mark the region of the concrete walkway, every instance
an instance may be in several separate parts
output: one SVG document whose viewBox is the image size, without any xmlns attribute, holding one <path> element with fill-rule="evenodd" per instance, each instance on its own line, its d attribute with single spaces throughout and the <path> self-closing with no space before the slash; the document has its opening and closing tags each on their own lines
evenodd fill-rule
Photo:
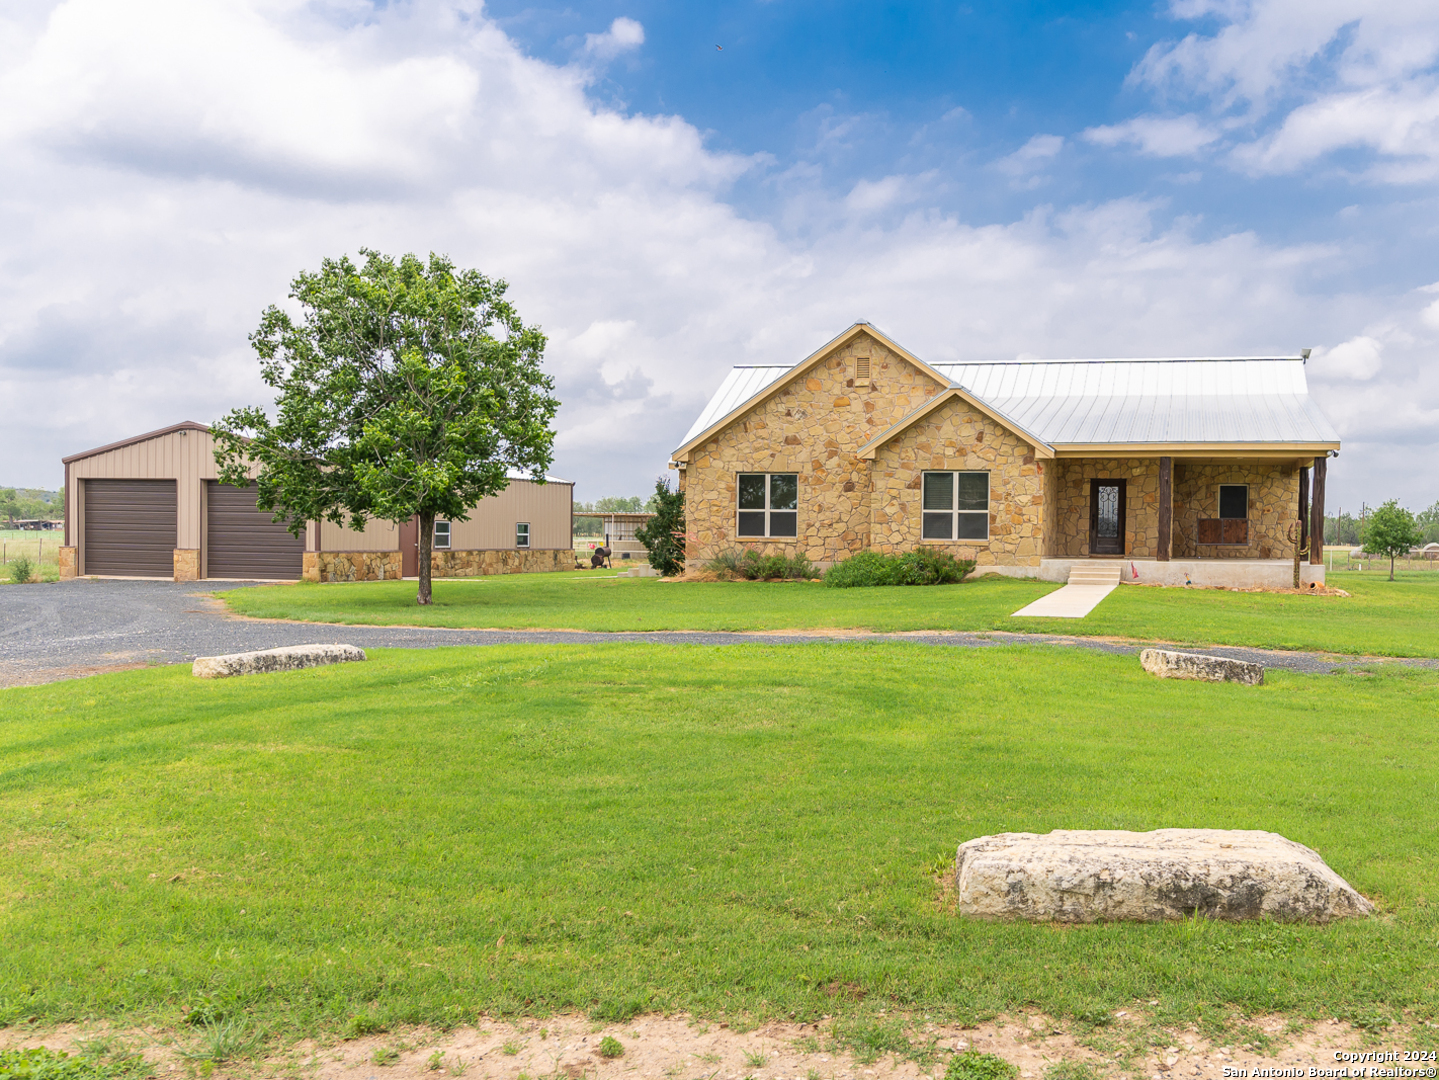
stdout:
<svg viewBox="0 0 1439 1080">
<path fill-rule="evenodd" d="M 1012 617 L 1075 618 L 1084 618 L 1106 597 L 1116 588 L 1117 584 L 1104 585 L 1090 584 L 1067 584 L 1061 588 L 1038 599 L 1013 613 Z"/>
<path fill-rule="evenodd" d="M 1122 563 L 1111 560 L 1088 560 L 1075 563 L 1071 568 L 1065 586 L 1014 612 L 1012 617 L 1081 618 L 1086 616 L 1118 586 L 1123 569 Z"/>
</svg>

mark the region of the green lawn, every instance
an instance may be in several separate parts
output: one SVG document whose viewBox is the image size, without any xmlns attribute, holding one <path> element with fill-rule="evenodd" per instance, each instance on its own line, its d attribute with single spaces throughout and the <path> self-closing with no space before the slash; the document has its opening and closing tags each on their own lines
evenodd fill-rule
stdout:
<svg viewBox="0 0 1439 1080">
<path fill-rule="evenodd" d="M 1146 1000 L 1165 1021 L 1212 1017 L 1222 1005 L 1323 1016 L 1436 1015 L 1439 870 L 1434 854 L 1439 674 L 1402 669 L 1315 677 L 1272 672 L 1264 688 L 1151 680 L 1133 658 L 1024 647 L 970 651 L 895 644 L 531 647 L 376 652 L 369 663 L 211 683 L 176 665 L 0 693 L 0 1022 L 98 1017 L 177 1023 L 184 1004 L 291 1033 L 333 1031 L 358 1014 L 375 1023 L 451 1023 L 488 1014 L 579 1008 L 610 1019 L 649 1009 L 809 1017 L 883 1006 L 964 1018 L 1025 1006 L 1071 1015 Z M 1381 909 L 1377 918 L 1327 927 L 1206 923 L 1064 927 L 973 923 L 944 910 L 936 877 L 963 839 L 998 831 L 1173 826 L 1270 829 L 1313 847 Z"/>
<path fill-rule="evenodd" d="M 1348 598 L 1121 586 L 1084 620 L 1013 619 L 1010 614 L 1057 585 L 992 577 L 954 586 L 835 589 L 812 583 L 683 583 L 572 572 L 435 581 L 433 607 L 417 607 L 414 582 L 290 585 L 231 591 L 221 594 L 233 612 L 250 616 L 340 623 L 485 628 L 563 628 L 602 631 L 647 630 L 755 630 L 858 628 L 885 631 L 952 629 L 1118 636 L 1150 640 L 1402 656 L 1439 657 L 1439 573 L 1415 571 L 1392 583 L 1376 572 L 1335 573 L 1333 582 L 1354 594 Z"/>
</svg>

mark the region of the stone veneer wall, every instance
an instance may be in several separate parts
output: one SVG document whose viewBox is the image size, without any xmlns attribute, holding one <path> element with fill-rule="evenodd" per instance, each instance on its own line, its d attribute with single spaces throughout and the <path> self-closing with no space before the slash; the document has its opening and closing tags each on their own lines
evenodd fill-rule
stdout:
<svg viewBox="0 0 1439 1080">
<path fill-rule="evenodd" d="M 920 544 L 939 547 L 958 557 L 973 560 L 979 565 L 1039 565 L 1043 554 L 1044 526 L 1044 464 L 1036 461 L 1032 446 L 979 412 L 958 401 L 949 402 L 880 448 L 873 465 L 872 526 L 873 548 L 888 553 L 908 551 Z M 988 541 L 922 541 L 922 473 L 927 470 L 984 471 L 990 473 L 990 520 Z"/>
<path fill-rule="evenodd" d="M 1234 558 L 1293 558 L 1293 545 L 1288 535 L 1289 525 L 1298 520 L 1299 485 L 1298 464 L 1294 462 L 1223 460 L 1175 461 L 1173 557 Z M 1250 544 L 1243 547 L 1208 545 L 1196 550 L 1197 520 L 1202 517 L 1215 517 L 1218 512 L 1218 485 L 1231 484 L 1249 484 Z"/>
<path fill-rule="evenodd" d="M 175 548 L 173 555 L 173 574 L 175 582 L 188 582 L 200 580 L 200 549 L 187 549 Z"/>
<path fill-rule="evenodd" d="M 509 549 L 505 550 L 449 550 L 432 552 L 432 577 L 467 577 L 500 574 L 559 571 L 573 569 L 576 559 L 571 549 L 543 550 L 530 550 Z"/>
<path fill-rule="evenodd" d="M 568 570 L 574 567 L 574 553 L 568 549 L 550 550 L 509 550 L 460 550 L 431 552 L 431 573 L 433 578 L 484 576 L 498 574 Z M 343 582 L 377 580 L 396 580 L 402 577 L 401 552 L 308 552 L 304 554 L 302 576 L 305 581 Z"/>
<path fill-rule="evenodd" d="M 1154 558 L 1157 551 L 1159 462 L 1157 458 L 1132 459 L 1058 459 L 1051 463 L 1056 470 L 1055 516 L 1052 520 L 1053 558 L 1083 557 L 1089 554 L 1090 479 L 1126 479 L 1125 554 L 1137 558 Z"/>
<path fill-rule="evenodd" d="M 63 546 L 59 549 L 58 558 L 58 570 L 60 580 L 74 580 L 77 575 L 77 548 L 73 546 Z"/>
<path fill-rule="evenodd" d="M 1172 558 L 1290 558 L 1293 550 L 1287 535 L 1288 525 L 1298 517 L 1298 472 L 1293 462 L 1174 460 Z M 1063 459 L 1050 463 L 1055 473 L 1055 511 L 1050 518 L 1051 557 L 1072 558 L 1088 556 L 1090 479 L 1126 479 L 1126 556 L 1153 559 L 1157 553 L 1158 525 L 1158 457 L 1141 459 Z M 1197 552 L 1194 543 L 1198 518 L 1216 516 L 1219 483 L 1244 483 L 1250 486 L 1250 545 L 1240 547 L 1207 545 Z"/>
<path fill-rule="evenodd" d="M 361 552 L 305 552 L 302 561 L 302 579 L 311 582 L 346 582 L 376 580 L 396 580 L 402 577 L 400 552 L 365 551 Z"/>
<path fill-rule="evenodd" d="M 941 386 L 917 368 L 865 334 L 839 348 L 691 452 L 679 484 L 686 495 L 687 553 L 690 565 L 697 565 L 732 547 L 754 548 L 761 554 L 802 552 L 819 563 L 837 560 L 871 545 L 870 465 L 856 456 L 866 443 L 938 393 Z M 741 540 L 735 536 L 738 472 L 795 472 L 800 483 L 797 539 Z M 853 357 L 866 346 L 871 359 L 871 386 L 853 386 Z"/>
</svg>

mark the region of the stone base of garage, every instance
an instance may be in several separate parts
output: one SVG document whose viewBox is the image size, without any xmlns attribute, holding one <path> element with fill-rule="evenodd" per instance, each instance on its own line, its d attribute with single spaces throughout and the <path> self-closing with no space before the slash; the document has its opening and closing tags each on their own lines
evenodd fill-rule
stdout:
<svg viewBox="0 0 1439 1080">
<path fill-rule="evenodd" d="M 437 551 L 432 553 L 431 572 L 434 578 L 465 577 L 568 570 L 574 566 L 573 552 L 568 549 L 553 550 L 497 550 Z M 302 579 L 311 582 L 344 582 L 398 579 L 402 577 L 401 554 L 396 552 L 306 552 L 303 557 Z"/>
<path fill-rule="evenodd" d="M 77 548 L 73 546 L 63 546 L 59 549 L 58 560 L 58 570 L 60 580 L 74 580 L 77 576 Z"/>
</svg>

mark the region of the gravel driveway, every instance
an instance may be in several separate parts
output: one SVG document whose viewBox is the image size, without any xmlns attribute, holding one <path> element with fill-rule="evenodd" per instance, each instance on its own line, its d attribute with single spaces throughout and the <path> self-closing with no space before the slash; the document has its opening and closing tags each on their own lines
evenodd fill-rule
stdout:
<svg viewBox="0 0 1439 1080">
<path fill-rule="evenodd" d="M 715 646 L 757 642 L 801 645 L 824 641 L 897 641 L 925 646 L 980 647 L 1024 643 L 1077 647 L 1115 654 L 1133 654 L 1143 645 L 1050 635 L 956 632 L 884 634 L 825 633 L 763 634 L 699 632 L 595 633 L 568 631 L 484 631 L 437 629 L 356 627 L 261 621 L 229 617 L 221 604 L 206 594 L 250 586 L 245 583 L 208 581 L 182 584 L 164 581 L 82 580 L 72 582 L 0 587 L 0 686 L 36 683 L 144 664 L 187 662 L 196 657 L 308 643 L 344 642 L 362 647 L 429 647 L 460 645 L 637 642 Z M 1322 673 L 1359 662 L 1354 658 L 1209 646 L 1202 651 L 1301 672 Z M 1433 669 L 1439 660 L 1399 661 Z"/>
</svg>

